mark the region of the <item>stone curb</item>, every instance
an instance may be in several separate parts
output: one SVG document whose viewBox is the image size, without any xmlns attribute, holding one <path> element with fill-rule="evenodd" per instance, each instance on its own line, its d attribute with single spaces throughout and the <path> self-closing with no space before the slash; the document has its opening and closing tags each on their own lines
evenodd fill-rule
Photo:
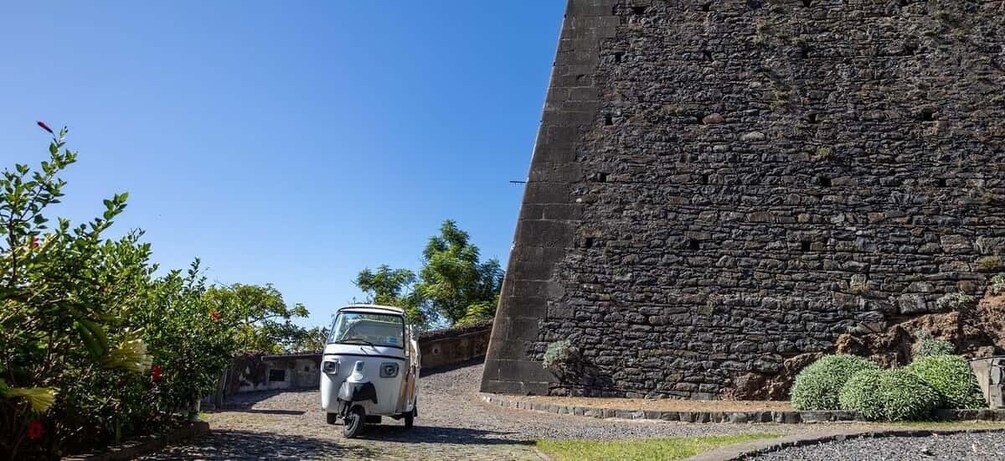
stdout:
<svg viewBox="0 0 1005 461">
<path fill-rule="evenodd" d="M 146 436 L 108 447 L 108 448 L 99 452 L 72 456 L 63 458 L 64 461 L 113 461 L 130 460 L 148 454 L 156 452 L 171 444 L 201 436 L 210 431 L 209 424 L 204 421 L 192 421 L 167 434 Z"/>
<path fill-rule="evenodd" d="M 842 411 L 657 411 L 588 407 L 547 403 L 531 402 L 499 395 L 481 393 L 480 397 L 482 401 L 500 407 L 559 414 L 599 418 L 614 418 L 634 420 L 653 420 L 673 422 L 702 423 L 780 423 L 787 424 L 856 421 L 862 421 L 854 412 Z M 976 420 L 981 421 L 1005 421 L 1005 410 L 985 410 L 937 410 L 933 419 L 940 421 Z"/>
<path fill-rule="evenodd" d="M 733 461 L 749 459 L 758 455 L 797 447 L 862 438 L 907 437 L 925 437 L 935 435 L 948 435 L 964 433 L 974 433 L 1005 432 L 1005 429 L 935 429 L 931 430 L 917 429 L 891 429 L 885 430 L 846 431 L 827 434 L 808 434 L 796 435 L 775 439 L 750 442 L 723 447 L 691 457 L 688 461 Z"/>
</svg>

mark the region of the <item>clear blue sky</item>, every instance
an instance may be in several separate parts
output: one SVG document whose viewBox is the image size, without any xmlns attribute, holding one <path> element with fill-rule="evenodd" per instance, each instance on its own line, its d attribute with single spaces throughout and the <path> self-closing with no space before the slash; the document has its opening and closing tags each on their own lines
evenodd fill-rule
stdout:
<svg viewBox="0 0 1005 461">
<path fill-rule="evenodd" d="M 526 0 L 215 1 L 201 1 L 7 2 L 0 17 L 0 163 L 9 168 L 15 161 L 36 164 L 46 155 L 47 136 L 34 125 L 36 119 L 70 127 L 70 146 L 81 154 L 67 175 L 67 198 L 56 213 L 77 220 L 99 215 L 102 199 L 122 190 L 130 193 L 129 207 L 114 229 L 119 233 L 142 227 L 162 268 L 181 268 L 200 256 L 212 281 L 275 284 L 290 302 L 303 302 L 313 313 L 306 325 L 327 323 L 333 310 L 360 293 L 350 282 L 360 269 L 381 264 L 417 268 L 424 243 L 446 217 L 457 220 L 487 256 L 507 260 L 523 186 L 507 183 L 526 177 L 566 1 Z"/>
</svg>

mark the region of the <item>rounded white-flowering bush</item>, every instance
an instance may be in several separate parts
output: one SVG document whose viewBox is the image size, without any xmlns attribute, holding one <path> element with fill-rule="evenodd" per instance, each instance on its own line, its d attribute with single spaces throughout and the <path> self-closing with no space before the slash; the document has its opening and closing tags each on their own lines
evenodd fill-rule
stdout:
<svg viewBox="0 0 1005 461">
<path fill-rule="evenodd" d="M 561 369 L 566 367 L 578 357 L 578 350 L 567 340 L 561 340 L 549 344 L 543 358 L 542 365 L 546 368 L 557 369 Z"/>
<path fill-rule="evenodd" d="M 986 403 L 976 378 L 967 362 L 963 357 L 952 355 L 937 355 L 917 358 L 905 369 L 930 385 L 938 392 L 941 398 L 940 406 L 944 408 L 957 409 L 969 409 L 984 408 Z"/>
<path fill-rule="evenodd" d="M 868 371 L 857 373 L 845 384 L 840 393 L 840 401 L 843 409 L 858 412 L 864 419 L 894 421 L 927 419 L 939 405 L 941 398 L 935 388 L 913 374 L 903 369 Z"/>
<path fill-rule="evenodd" d="M 798 410 L 836 410 L 840 408 L 839 399 L 839 392 L 846 382 L 856 373 L 862 371 L 879 369 L 878 365 L 862 357 L 842 354 L 824 356 L 805 368 L 797 375 L 792 389 L 790 398 L 792 406 Z"/>
<path fill-rule="evenodd" d="M 840 409 L 858 412 L 861 417 L 870 420 L 879 420 L 884 418 L 883 410 L 884 406 L 880 396 L 879 387 L 886 370 L 877 369 L 861 371 L 855 374 L 847 381 L 840 391 L 839 396 Z"/>
</svg>

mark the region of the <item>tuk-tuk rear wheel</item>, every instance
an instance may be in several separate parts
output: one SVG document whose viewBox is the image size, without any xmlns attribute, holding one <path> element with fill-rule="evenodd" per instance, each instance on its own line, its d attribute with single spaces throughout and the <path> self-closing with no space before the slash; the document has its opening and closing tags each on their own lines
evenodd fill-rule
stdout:
<svg viewBox="0 0 1005 461">
<path fill-rule="evenodd" d="M 404 415 L 403 420 L 404 418 L 404 426 L 407 430 L 408 429 L 412 428 L 414 423 L 414 409 L 413 411 L 408 413 Z"/>
<path fill-rule="evenodd" d="M 345 417 L 343 424 L 343 435 L 347 438 L 353 438 L 359 435 L 362 431 L 365 424 L 365 410 L 360 406 L 358 405 L 351 408 Z"/>
</svg>

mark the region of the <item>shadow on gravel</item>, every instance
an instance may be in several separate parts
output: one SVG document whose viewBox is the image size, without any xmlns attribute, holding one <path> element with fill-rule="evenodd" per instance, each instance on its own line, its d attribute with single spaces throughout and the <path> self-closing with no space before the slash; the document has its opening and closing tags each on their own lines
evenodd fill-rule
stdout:
<svg viewBox="0 0 1005 461">
<path fill-rule="evenodd" d="M 285 434 L 273 434 L 232 430 L 213 430 L 212 432 L 186 445 L 169 447 L 161 452 L 140 459 L 147 460 L 209 460 L 316 459 L 320 457 L 326 459 L 347 459 L 370 458 L 377 456 L 373 451 L 365 447 L 340 445 L 338 439 L 328 440 Z"/>
<path fill-rule="evenodd" d="M 268 414 L 275 415 L 292 415 L 297 416 L 302 415 L 306 413 L 306 411 L 298 410 L 291 410 L 269 409 L 228 409 L 227 412 L 238 413 Z"/>
<path fill-rule="evenodd" d="M 230 411 L 234 409 L 238 409 L 249 408 L 259 402 L 281 394 L 304 393 L 309 393 L 318 391 L 316 387 L 307 388 L 285 389 L 262 391 L 257 391 L 240 393 L 228 396 L 221 407 L 210 411 Z"/>
<path fill-rule="evenodd" d="M 426 377 L 432 375 L 451 371 L 463 368 L 483 364 L 485 357 L 483 356 L 471 359 L 467 361 L 454 364 L 430 368 L 422 368 L 420 371 L 420 378 Z"/>
<path fill-rule="evenodd" d="M 402 426 L 386 425 L 374 425 L 366 427 L 363 433 L 359 438 L 369 440 L 430 444 L 495 445 L 530 445 L 535 443 L 531 440 L 520 440 L 504 439 L 500 437 L 513 433 L 463 428 L 437 427 L 431 427 L 415 426 L 411 429 L 407 429 Z"/>
</svg>

